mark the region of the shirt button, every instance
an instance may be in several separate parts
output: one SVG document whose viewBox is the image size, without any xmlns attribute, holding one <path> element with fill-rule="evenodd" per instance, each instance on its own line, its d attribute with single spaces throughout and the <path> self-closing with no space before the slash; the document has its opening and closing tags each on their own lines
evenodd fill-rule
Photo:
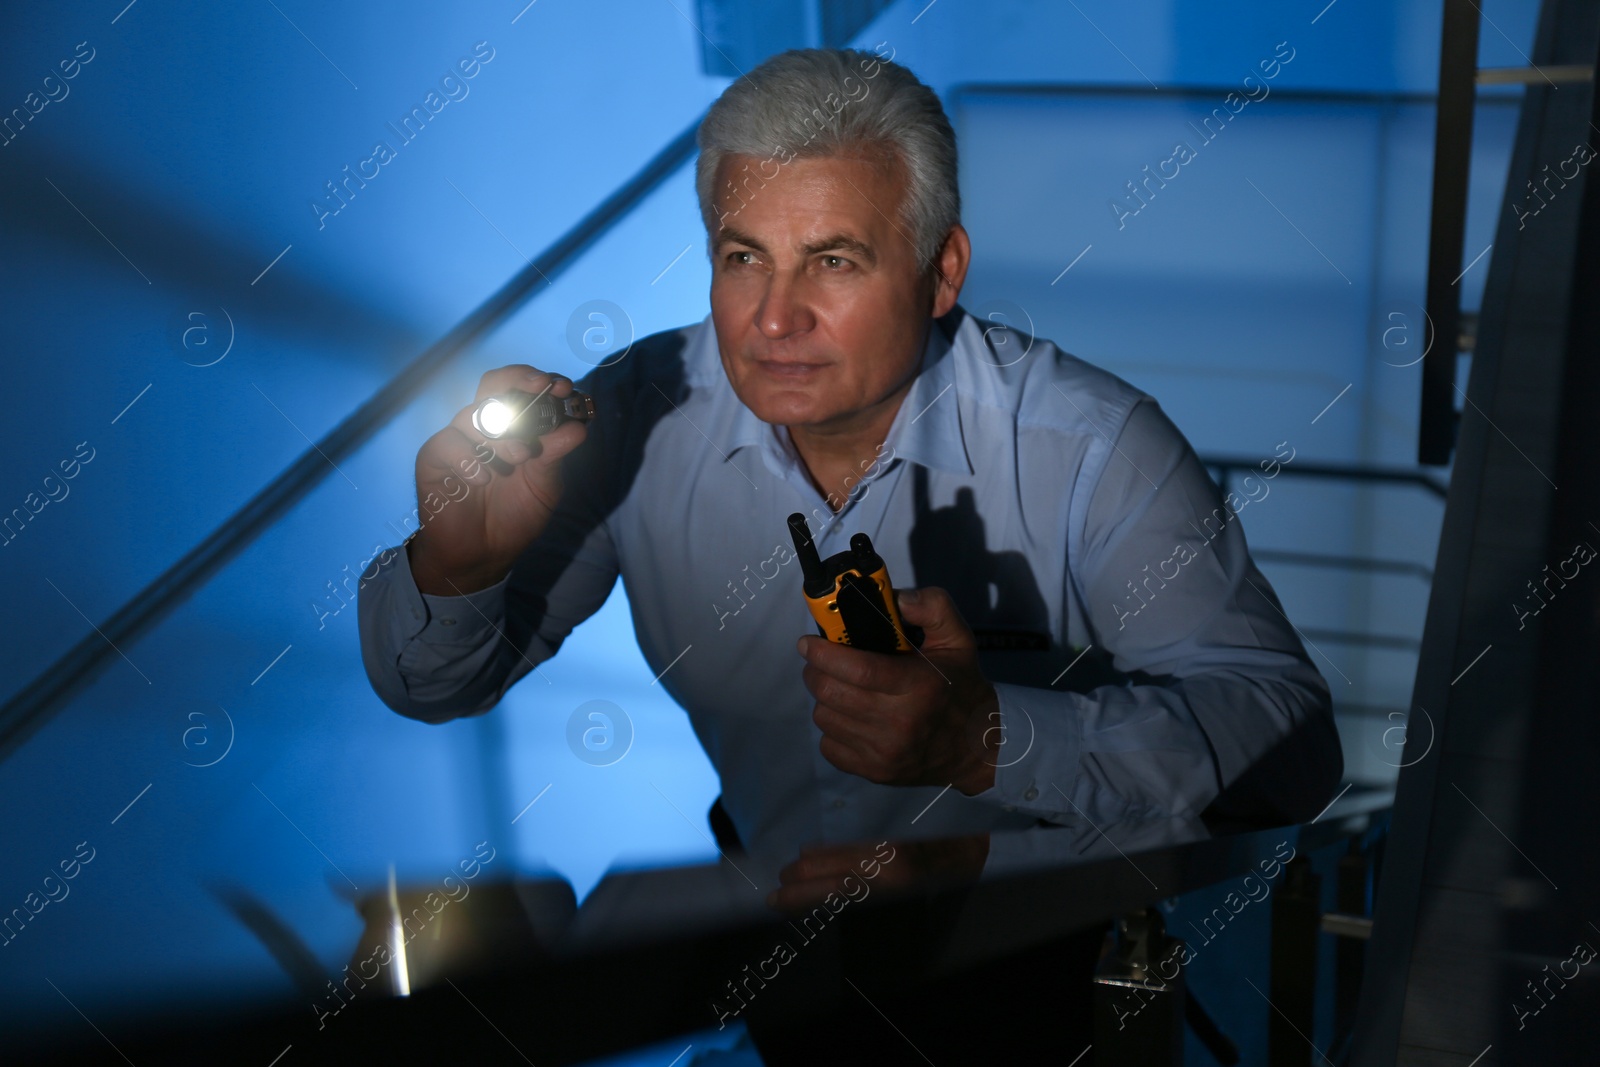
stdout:
<svg viewBox="0 0 1600 1067">
<path fill-rule="evenodd" d="M 1007 812 L 1014 812 L 1017 810 L 1015 806 L 1008 803 L 1001 805 L 1002 809 Z"/>
<path fill-rule="evenodd" d="M 420 619 L 421 615 L 420 611 L 414 608 L 413 608 L 411 613 L 412 613 L 414 619 Z"/>
<path fill-rule="evenodd" d="M 1030 787 L 1023 795 L 1025 800 L 1031 801 L 1036 799 L 1039 794 L 1038 788 Z"/>
<path fill-rule="evenodd" d="M 841 809 L 847 806 L 847 801 L 841 798 L 839 799 L 835 799 L 832 803 L 832 807 L 836 809 Z"/>
<path fill-rule="evenodd" d="M 455 625 L 456 620 L 452 618 L 442 618 L 439 620 L 441 625 L 448 626 Z"/>
</svg>

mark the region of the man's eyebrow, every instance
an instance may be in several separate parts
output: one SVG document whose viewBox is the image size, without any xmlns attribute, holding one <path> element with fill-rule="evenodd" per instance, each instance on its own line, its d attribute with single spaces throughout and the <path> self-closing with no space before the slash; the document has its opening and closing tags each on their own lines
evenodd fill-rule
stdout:
<svg viewBox="0 0 1600 1067">
<path fill-rule="evenodd" d="M 803 246 L 801 251 L 808 256 L 820 252 L 837 250 L 851 252 L 870 262 L 876 263 L 876 255 L 872 247 L 856 238 L 843 233 L 837 233 Z"/>
<path fill-rule="evenodd" d="M 870 245 L 844 233 L 837 233 L 803 245 L 800 251 L 807 256 L 821 252 L 834 250 L 851 252 L 871 263 L 876 263 L 876 254 Z M 732 227 L 725 227 L 720 231 L 717 241 L 717 247 L 730 243 L 741 244 L 764 253 L 769 251 L 766 246 L 752 236 Z"/>
<path fill-rule="evenodd" d="M 762 252 L 768 251 L 764 245 L 752 236 L 732 227 L 724 226 L 719 232 L 716 242 L 716 247 L 728 243 L 742 244 Z"/>
</svg>

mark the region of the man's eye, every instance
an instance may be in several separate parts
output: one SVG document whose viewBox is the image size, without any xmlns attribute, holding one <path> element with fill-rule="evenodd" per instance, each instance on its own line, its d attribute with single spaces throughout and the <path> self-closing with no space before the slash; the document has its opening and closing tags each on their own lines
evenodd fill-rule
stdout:
<svg viewBox="0 0 1600 1067">
<path fill-rule="evenodd" d="M 748 265 L 750 261 L 739 257 L 745 257 L 752 256 L 752 253 L 745 251 L 736 251 L 729 254 L 728 259 L 734 265 Z"/>
<path fill-rule="evenodd" d="M 821 258 L 824 266 L 831 270 L 838 270 L 848 265 L 849 261 L 841 257 L 834 255 L 828 255 Z"/>
</svg>

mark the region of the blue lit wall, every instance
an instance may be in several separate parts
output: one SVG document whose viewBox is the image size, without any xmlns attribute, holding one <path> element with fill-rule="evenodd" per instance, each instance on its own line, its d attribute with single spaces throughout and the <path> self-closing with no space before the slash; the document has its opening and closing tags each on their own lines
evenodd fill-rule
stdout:
<svg viewBox="0 0 1600 1067">
<path fill-rule="evenodd" d="M 697 5 L 650 0 L 472 4 L 112 3 L 7 10 L 0 42 L 0 116 L 21 108 L 0 145 L 6 442 L 0 508 L 39 507 L 0 547 L 12 608 L 0 648 L 0 698 L 10 698 L 198 541 L 701 114 L 729 79 L 704 75 Z M 566 342 L 569 317 L 590 299 L 619 304 L 635 337 L 702 318 L 708 310 L 703 234 L 685 169 L 419 399 L 198 594 L 115 656 L 0 771 L 0 910 L 17 906 L 85 840 L 95 858 L 0 951 L 1 1024 L 80 1025 L 52 982 L 104 1026 L 143 1001 L 289 991 L 288 978 L 216 898 L 220 887 L 243 887 L 293 927 L 333 972 L 360 929 L 348 897 L 376 886 L 389 866 L 425 879 L 490 840 L 506 868 L 564 876 L 582 897 L 609 866 L 708 857 L 703 815 L 718 785 L 681 713 L 651 686 L 620 593 L 490 716 L 433 728 L 396 717 L 373 696 L 359 665 L 354 608 L 337 588 L 414 513 L 411 467 L 419 443 L 466 400 L 484 369 L 521 361 L 579 376 L 586 365 Z M 1266 455 L 1280 439 L 1319 459 L 1405 464 L 1414 441 L 1417 371 L 1379 343 L 1388 312 L 1420 299 L 1431 146 L 1430 110 L 1402 96 L 1434 90 L 1439 4 L 1260 4 L 916 0 L 892 4 L 856 40 L 888 46 L 945 97 L 963 143 L 963 189 L 976 258 L 965 304 L 1007 299 L 1028 310 L 1041 334 L 1153 391 L 1200 450 Z M 1430 563 L 1439 510 L 1412 501 L 1290 491 L 1243 518 L 1253 543 L 1393 553 Z M 1276 86 L 1122 229 L 1106 205 L 1211 95 L 1233 87 L 1283 40 L 1296 50 Z M 1293 614 L 1326 626 L 1414 625 L 1426 588 L 1389 593 L 1270 570 Z M 1491 241 L 1514 112 L 1491 102 L 1482 109 L 1468 255 Z M 566 718 L 587 699 L 611 699 L 633 720 L 635 748 L 613 767 L 591 767 L 566 749 Z M 1519 66 L 1532 34 L 1533 2 L 1486 3 L 1482 64 Z M 1330 648 L 1364 684 L 1404 688 L 1406 664 Z M 1462 280 L 1469 306 L 1481 290 L 1487 259 Z M 1143 97 L 1151 85 L 1199 97 Z"/>
</svg>

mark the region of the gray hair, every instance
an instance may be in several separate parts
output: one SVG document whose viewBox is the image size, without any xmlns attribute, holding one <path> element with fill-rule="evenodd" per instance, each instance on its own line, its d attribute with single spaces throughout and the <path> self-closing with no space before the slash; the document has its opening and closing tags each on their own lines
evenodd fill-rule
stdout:
<svg viewBox="0 0 1600 1067">
<path fill-rule="evenodd" d="M 707 232 L 714 240 L 721 220 L 713 207 L 716 172 L 725 155 L 762 157 L 761 169 L 797 159 L 831 157 L 862 151 L 889 152 L 903 167 L 909 183 L 899 213 L 914 242 L 919 269 L 929 266 L 960 214 L 955 134 L 935 93 L 906 68 L 872 53 L 851 49 L 800 49 L 776 55 L 730 85 L 713 104 L 699 128 L 696 189 Z M 743 186 L 754 193 L 776 172 L 746 176 Z"/>
</svg>

